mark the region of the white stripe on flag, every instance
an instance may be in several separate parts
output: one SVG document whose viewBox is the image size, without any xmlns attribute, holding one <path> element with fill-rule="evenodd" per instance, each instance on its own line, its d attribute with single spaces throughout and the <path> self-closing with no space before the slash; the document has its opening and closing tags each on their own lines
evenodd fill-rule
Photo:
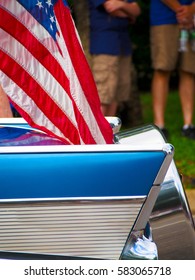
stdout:
<svg viewBox="0 0 195 280">
<path fill-rule="evenodd" d="M 47 69 L 42 66 L 32 55 L 26 48 L 11 36 L 2 30 L 0 30 L 0 39 L 6 37 L 7 43 L 6 48 L 2 50 L 15 60 L 23 69 L 30 74 L 33 78 L 44 90 L 52 99 L 64 113 L 71 121 L 77 128 L 77 123 L 74 114 L 74 110 L 72 106 L 72 102 L 67 94 L 61 86 L 47 70 Z M 19 105 L 22 106 L 22 104 Z"/>
<path fill-rule="evenodd" d="M 24 91 L 13 82 L 12 83 L 9 77 L 7 77 L 0 69 L 0 78 L 2 78 L 2 85 L 12 100 L 20 107 L 22 103 L 23 110 L 29 115 L 31 115 L 32 120 L 38 125 L 42 124 L 40 125 L 50 128 L 54 133 L 60 137 L 64 138 L 71 144 L 70 140 L 66 138 L 64 134 L 52 123 L 35 104 L 33 100 L 27 95 L 26 95 Z M 32 116 L 31 111 L 30 113 L 31 108 L 36 108 L 36 119 L 33 119 Z"/>
</svg>

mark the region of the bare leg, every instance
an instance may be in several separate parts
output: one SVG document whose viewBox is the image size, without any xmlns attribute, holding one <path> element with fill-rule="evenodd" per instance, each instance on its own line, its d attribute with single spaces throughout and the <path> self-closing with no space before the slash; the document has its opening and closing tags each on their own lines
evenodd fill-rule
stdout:
<svg viewBox="0 0 195 280">
<path fill-rule="evenodd" d="M 186 72 L 181 71 L 180 74 L 179 92 L 180 96 L 181 106 L 182 108 L 184 125 L 191 125 L 193 122 L 194 101 L 195 84 L 194 75 Z"/>
<path fill-rule="evenodd" d="M 165 126 L 165 110 L 167 99 L 169 88 L 170 72 L 159 71 L 155 71 L 153 76 L 152 85 L 153 108 L 154 118 L 154 124 L 155 124 L 161 128 Z"/>
<path fill-rule="evenodd" d="M 10 106 L 8 98 L 6 94 L 3 90 L 0 84 L 0 118 L 4 118 L 13 117 L 13 116 Z"/>
</svg>

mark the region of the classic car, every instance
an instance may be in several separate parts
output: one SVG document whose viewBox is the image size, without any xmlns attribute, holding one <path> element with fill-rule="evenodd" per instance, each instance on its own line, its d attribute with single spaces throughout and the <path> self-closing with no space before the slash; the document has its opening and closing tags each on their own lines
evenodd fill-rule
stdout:
<svg viewBox="0 0 195 280">
<path fill-rule="evenodd" d="M 0 258 L 7 259 L 106 259 L 145 260 L 168 259 L 195 259 L 195 230 L 192 216 L 181 178 L 174 161 L 174 147 L 167 142 L 158 128 L 152 125 L 147 125 L 127 130 L 120 130 L 121 123 L 119 118 L 107 118 L 113 130 L 114 145 L 65 145 L 57 139 L 29 126 L 22 118 L 0 119 Z"/>
</svg>

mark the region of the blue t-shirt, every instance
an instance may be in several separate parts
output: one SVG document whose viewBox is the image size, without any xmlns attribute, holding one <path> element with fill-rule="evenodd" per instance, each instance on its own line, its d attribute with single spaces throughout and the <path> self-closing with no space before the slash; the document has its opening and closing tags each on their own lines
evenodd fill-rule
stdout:
<svg viewBox="0 0 195 280">
<path fill-rule="evenodd" d="M 128 55 L 132 53 L 131 46 L 131 42 L 129 34 L 129 20 L 125 18 L 113 17 L 107 13 L 103 6 L 105 0 L 89 0 L 90 18 L 90 50 L 91 54 L 104 54 L 117 55 L 121 54 L 124 55 Z M 136 0 L 128 0 L 129 3 L 134 2 Z"/>
<path fill-rule="evenodd" d="M 177 23 L 176 16 L 175 12 L 172 10 L 167 6 L 160 0 L 151 0 L 150 5 L 150 24 L 153 25 L 173 24 L 175 24 Z M 180 3 L 184 5 L 189 5 L 195 0 L 179 0 Z"/>
</svg>

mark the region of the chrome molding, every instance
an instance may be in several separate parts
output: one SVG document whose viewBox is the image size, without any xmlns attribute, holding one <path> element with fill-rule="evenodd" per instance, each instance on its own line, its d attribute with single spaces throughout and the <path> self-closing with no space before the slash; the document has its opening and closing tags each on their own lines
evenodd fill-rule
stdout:
<svg viewBox="0 0 195 280">
<path fill-rule="evenodd" d="M 113 134 L 115 134 L 119 132 L 122 124 L 121 119 L 117 117 L 106 117 L 106 119 L 109 123 L 113 131 Z"/>
<path fill-rule="evenodd" d="M 140 145 L 141 146 L 120 145 L 112 144 L 106 145 L 102 144 L 98 145 L 99 144 L 95 145 L 68 145 L 50 146 L 52 145 L 46 146 L 1 146 L 0 149 L 0 153 L 4 154 L 19 153 L 58 153 L 63 152 L 70 153 L 74 152 L 74 153 L 78 152 L 82 153 L 87 152 L 112 152 L 117 151 L 115 152 L 126 151 L 141 151 L 139 152 L 146 151 L 157 151 L 162 150 L 163 146 L 161 144 L 153 148 L 150 147 L 152 146 L 146 146 L 144 147 Z"/>
<path fill-rule="evenodd" d="M 26 120 L 25 120 L 22 118 L 0 118 L 0 125 L 4 125 L 13 126 L 17 125 L 18 126 L 22 125 L 27 124 Z M 119 132 L 121 127 L 122 123 L 120 119 L 121 118 L 115 117 L 106 117 L 106 119 L 109 123 L 112 129 L 114 134 Z M 32 129 L 36 131 L 40 131 L 40 130 L 33 128 Z"/>
<path fill-rule="evenodd" d="M 14 118 L 0 118 L 0 125 L 10 125 L 8 124 L 15 125 L 15 124 L 20 125 L 27 124 L 26 120 L 25 120 L 22 118 L 18 118 L 12 117 Z"/>
<path fill-rule="evenodd" d="M 142 230 L 145 228 L 150 216 L 161 188 L 161 184 L 163 183 L 165 176 L 171 163 L 173 159 L 174 150 L 172 146 L 170 144 L 166 144 L 164 150 L 166 152 L 166 156 L 164 161 L 159 171 L 148 196 L 145 203 L 144 202 L 143 208 L 142 208 L 138 218 L 134 226 L 134 230 L 136 231 L 138 230 Z"/>
<path fill-rule="evenodd" d="M 153 186 L 151 189 L 149 194 L 139 214 L 139 216 L 134 226 L 133 230 L 135 231 L 144 230 L 151 214 L 153 208 L 156 200 L 160 191 L 160 186 Z"/>
<path fill-rule="evenodd" d="M 33 253 L 37 253 L 53 255 L 63 255 L 73 257 L 104 259 L 119 259 L 125 243 L 130 232 L 133 226 L 137 216 L 144 202 L 145 198 L 133 198 L 135 199 L 118 200 L 112 201 L 108 200 L 100 201 L 63 201 L 27 202 L 15 203 L 1 202 L 0 213 L 0 251 L 8 252 Z"/>
<path fill-rule="evenodd" d="M 161 184 L 161 189 L 149 220 L 152 228 L 153 241 L 157 244 L 159 259 L 171 259 L 173 260 L 182 259 L 186 260 L 191 259 L 195 259 L 195 229 L 193 220 L 189 205 L 177 169 L 173 159 L 166 174 L 163 184 Z M 117 144 L 127 144 L 131 146 L 137 146 L 138 144 L 144 146 L 149 144 L 153 148 L 159 145 L 160 142 L 163 146 L 165 143 L 165 139 L 157 128 L 151 124 L 147 126 L 118 133 L 115 138 L 117 139 Z M 155 184 L 158 185 L 163 178 L 157 177 Z"/>
<path fill-rule="evenodd" d="M 174 153 L 174 147 L 170 144 L 165 144 L 163 148 L 163 151 L 167 154 L 164 162 L 160 169 L 158 174 L 154 182 L 154 185 L 159 185 L 163 183 L 165 177 L 171 163 L 173 159 Z"/>
<path fill-rule="evenodd" d="M 158 247 L 159 259 L 186 260 L 190 260 L 195 259 L 195 228 L 194 223 L 182 183 L 175 165 L 173 160 L 167 173 L 160 192 L 156 202 L 150 218 L 150 222 L 152 229 L 153 234 L 153 238 Z"/>
<path fill-rule="evenodd" d="M 163 182 L 170 165 L 173 159 L 174 150 L 173 146 L 169 144 L 165 144 L 163 149 L 166 154 L 165 159 L 155 179 L 154 183 L 142 208 L 136 221 L 132 231 L 128 238 L 120 258 L 124 259 L 126 257 L 130 258 L 136 253 L 138 244 L 142 243 L 143 252 L 140 251 L 138 255 L 138 259 L 142 257 L 146 260 L 147 251 L 151 259 L 156 259 L 157 255 L 155 247 L 156 245 L 148 240 L 145 239 L 143 232 L 149 220 L 154 206 L 161 189 L 161 185 Z M 149 251 L 152 247 L 152 252 Z M 145 250 L 145 255 L 144 253 Z M 134 250 L 134 254 L 133 253 Z"/>
<path fill-rule="evenodd" d="M 142 208 L 136 221 L 132 231 L 131 232 L 123 249 L 120 259 L 144 259 L 153 260 L 158 259 L 158 256 L 156 244 L 144 236 L 144 229 L 145 229 L 148 222 L 153 208 L 161 188 L 160 185 L 158 186 L 152 186 L 152 187 L 148 196 Z"/>
</svg>

